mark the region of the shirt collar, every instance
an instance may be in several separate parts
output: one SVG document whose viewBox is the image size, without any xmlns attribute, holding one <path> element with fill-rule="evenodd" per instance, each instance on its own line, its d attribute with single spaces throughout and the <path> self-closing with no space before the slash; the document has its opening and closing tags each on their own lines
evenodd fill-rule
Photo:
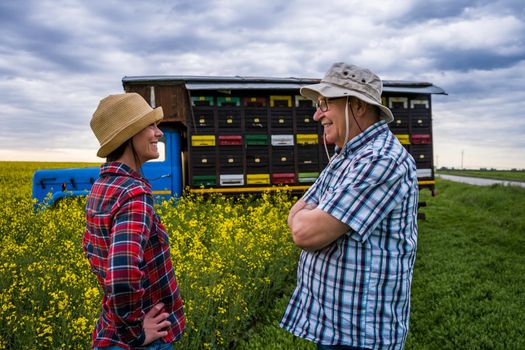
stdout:
<svg viewBox="0 0 525 350">
<path fill-rule="evenodd" d="M 350 153 L 353 153 L 359 149 L 371 140 L 375 138 L 380 134 L 388 130 L 387 122 L 385 120 L 381 120 L 373 124 L 366 129 L 355 137 L 347 142 L 343 147 L 344 148 L 335 147 L 335 153 L 338 154 L 346 155 Z"/>
<path fill-rule="evenodd" d="M 123 163 L 119 162 L 107 162 L 102 164 L 100 170 L 100 175 L 115 175 L 128 176 L 136 179 L 144 183 L 149 185 L 146 179 L 140 174 L 127 165 Z"/>
</svg>

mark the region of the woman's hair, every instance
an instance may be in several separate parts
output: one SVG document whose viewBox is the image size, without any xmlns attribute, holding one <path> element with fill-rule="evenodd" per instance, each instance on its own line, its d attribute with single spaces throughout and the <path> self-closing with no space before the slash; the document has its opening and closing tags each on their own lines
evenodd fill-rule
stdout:
<svg viewBox="0 0 525 350">
<path fill-rule="evenodd" d="M 127 140 L 121 145 L 107 156 L 107 162 L 111 162 L 116 161 L 121 158 L 125 151 L 128 146 L 129 145 L 130 145 L 135 163 L 140 172 L 141 165 L 140 160 L 132 142 L 132 138 L 131 138 Z"/>
<path fill-rule="evenodd" d="M 113 151 L 106 157 L 108 162 L 116 161 L 117 160 L 124 154 L 125 150 L 130 143 L 131 143 L 132 139 L 131 138 L 127 140 Z"/>
</svg>

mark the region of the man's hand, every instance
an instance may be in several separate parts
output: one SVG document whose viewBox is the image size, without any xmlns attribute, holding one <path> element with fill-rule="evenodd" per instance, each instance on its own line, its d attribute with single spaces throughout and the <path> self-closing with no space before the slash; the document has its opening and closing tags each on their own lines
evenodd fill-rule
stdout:
<svg viewBox="0 0 525 350">
<path fill-rule="evenodd" d="M 145 315 L 143 323 L 143 328 L 145 335 L 145 339 L 143 345 L 147 345 L 158 339 L 164 337 L 169 333 L 165 330 L 165 328 L 170 326 L 172 324 L 166 318 L 170 315 L 167 313 L 162 311 L 164 304 L 162 303 L 158 303 Z"/>
<path fill-rule="evenodd" d="M 345 233 L 349 231 L 350 227 L 329 214 L 319 209 L 313 204 L 308 204 L 300 199 L 290 210 L 288 218 L 288 225 L 291 231 L 293 240 L 296 245 L 306 251 L 313 251 L 321 249 L 332 243 Z"/>
<path fill-rule="evenodd" d="M 291 230 L 292 228 L 292 223 L 293 218 L 297 213 L 298 212 L 303 209 L 308 209 L 310 210 L 316 208 L 316 205 L 312 204 L 307 204 L 304 200 L 300 199 L 293 205 L 289 212 L 288 218 L 287 220 L 288 226 Z"/>
</svg>

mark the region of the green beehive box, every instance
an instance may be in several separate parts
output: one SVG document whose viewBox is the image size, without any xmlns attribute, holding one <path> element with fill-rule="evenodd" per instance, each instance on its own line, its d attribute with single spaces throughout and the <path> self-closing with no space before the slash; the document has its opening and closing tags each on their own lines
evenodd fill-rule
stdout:
<svg viewBox="0 0 525 350">
<path fill-rule="evenodd" d="M 193 186 L 197 187 L 206 186 L 204 187 L 211 186 L 216 186 L 217 182 L 216 176 L 210 175 L 200 175 L 198 176 L 193 176 Z"/>
<path fill-rule="evenodd" d="M 214 103 L 213 98 L 212 96 L 192 96 L 192 105 L 195 106 L 213 106 Z"/>
<path fill-rule="evenodd" d="M 306 172 L 304 173 L 299 173 L 298 176 L 298 181 L 301 183 L 310 183 L 315 182 L 316 178 L 320 175 L 319 174 L 318 172 Z"/>
<path fill-rule="evenodd" d="M 238 97 L 219 97 L 218 96 L 217 101 L 218 106 L 232 106 L 236 107 L 240 106 L 240 98 Z"/>
<path fill-rule="evenodd" d="M 246 144 L 249 145 L 267 145 L 268 143 L 268 135 L 260 134 L 253 134 L 249 135 L 246 135 Z"/>
</svg>

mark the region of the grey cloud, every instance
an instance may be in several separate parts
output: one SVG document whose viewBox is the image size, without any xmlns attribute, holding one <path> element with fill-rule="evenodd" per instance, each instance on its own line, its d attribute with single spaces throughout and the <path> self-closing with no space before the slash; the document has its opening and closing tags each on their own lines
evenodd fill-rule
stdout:
<svg viewBox="0 0 525 350">
<path fill-rule="evenodd" d="M 458 70 L 463 71 L 475 69 L 486 70 L 490 70 L 509 67 L 518 63 L 525 59 L 525 47 L 523 52 L 507 55 L 492 51 L 489 47 L 488 49 L 445 50 L 429 52 L 427 54 L 434 62 L 435 69 L 440 70 Z"/>
<path fill-rule="evenodd" d="M 30 4 L 22 2 L 7 1 L 0 4 L 0 29 L 3 33 L 1 41 L 4 49 L 9 48 L 10 53 L 28 56 L 39 62 L 40 72 L 50 70 L 66 72 L 91 72 L 96 68 L 83 57 L 78 55 L 81 44 L 74 35 L 74 28 L 54 27 L 37 21 L 32 18 L 34 7 Z M 2 67 L 6 75 L 12 75 L 24 68 L 13 63 L 13 67 Z"/>
<path fill-rule="evenodd" d="M 411 24 L 438 18 L 440 19 L 460 16 L 466 7 L 472 6 L 476 7 L 489 2 L 490 0 L 481 1 L 461 0 L 432 0 L 428 1 L 415 1 L 409 11 L 403 14 L 402 18 L 398 18 L 398 24 L 405 25 L 409 25 Z"/>
<path fill-rule="evenodd" d="M 424 22 L 434 19 L 451 20 L 470 16 L 474 13 L 489 15 L 499 15 L 503 16 L 507 15 L 511 15 L 523 18 L 525 14 L 525 6 L 522 0 L 430 0 L 425 1 L 414 1 L 408 11 L 404 13 L 396 19 L 396 26 L 410 26 L 416 23 Z"/>
</svg>

